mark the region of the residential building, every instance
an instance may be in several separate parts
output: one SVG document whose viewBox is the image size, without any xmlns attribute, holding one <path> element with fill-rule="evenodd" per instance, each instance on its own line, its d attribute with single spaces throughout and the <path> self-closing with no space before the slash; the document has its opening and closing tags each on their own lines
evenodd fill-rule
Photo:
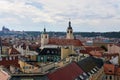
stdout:
<svg viewBox="0 0 120 80">
<path fill-rule="evenodd" d="M 0 68 L 0 80 L 9 80 L 10 78 L 10 74 L 7 74 L 9 73 L 5 71 L 4 68 Z"/>
<path fill-rule="evenodd" d="M 66 66 L 56 70 L 57 71 L 52 72 L 47 75 L 49 80 L 85 80 L 87 77 L 87 75 L 83 76 L 85 74 L 83 70 L 74 62 L 71 63 Z"/>
</svg>

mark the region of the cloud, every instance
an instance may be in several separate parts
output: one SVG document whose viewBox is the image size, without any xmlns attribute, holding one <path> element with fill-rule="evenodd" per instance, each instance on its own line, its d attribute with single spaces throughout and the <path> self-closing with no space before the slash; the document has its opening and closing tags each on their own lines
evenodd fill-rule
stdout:
<svg viewBox="0 0 120 80">
<path fill-rule="evenodd" d="M 0 21 L 8 21 L 10 18 L 12 22 L 12 24 L 18 23 L 18 22 L 22 25 L 32 26 L 36 25 L 41 24 L 45 25 L 44 24 L 44 23 L 51 24 L 57 27 L 58 26 L 62 26 L 64 25 L 66 27 L 67 22 L 70 17 L 73 22 L 73 25 L 80 27 L 79 25 L 90 26 L 97 27 L 103 26 L 101 27 L 108 26 L 109 29 L 112 29 L 113 25 L 120 25 L 120 0 L 83 0 L 0 0 L 0 5 L 3 7 L 0 7 Z M 95 30 L 97 30 L 96 28 Z"/>
</svg>

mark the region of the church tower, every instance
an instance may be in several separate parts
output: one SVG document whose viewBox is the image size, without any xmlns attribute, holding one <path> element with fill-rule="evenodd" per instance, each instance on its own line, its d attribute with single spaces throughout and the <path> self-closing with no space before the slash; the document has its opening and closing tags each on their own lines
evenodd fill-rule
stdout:
<svg viewBox="0 0 120 80">
<path fill-rule="evenodd" d="M 71 21 L 69 21 L 67 30 L 66 39 L 74 39 L 73 32 L 73 30 L 71 26 Z"/>
<path fill-rule="evenodd" d="M 41 47 L 44 47 L 44 45 L 48 44 L 49 40 L 49 36 L 46 32 L 46 29 L 44 27 L 44 31 L 41 35 Z"/>
</svg>

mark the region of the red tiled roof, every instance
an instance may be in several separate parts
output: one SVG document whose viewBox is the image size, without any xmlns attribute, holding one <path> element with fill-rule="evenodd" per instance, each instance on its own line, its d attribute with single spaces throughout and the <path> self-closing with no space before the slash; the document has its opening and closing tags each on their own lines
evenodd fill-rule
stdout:
<svg viewBox="0 0 120 80">
<path fill-rule="evenodd" d="M 99 51 L 92 51 L 91 50 L 90 55 L 98 57 L 102 57 L 103 53 Z"/>
<path fill-rule="evenodd" d="M 27 46 L 29 47 L 29 50 L 36 51 L 36 49 L 40 47 L 40 44 L 31 44 L 29 45 L 25 44 L 25 42 L 22 46 L 22 47 L 24 50 L 28 47 Z"/>
<path fill-rule="evenodd" d="M 105 74 L 112 75 L 115 73 L 115 66 L 112 64 L 104 64 L 104 70 Z"/>
<path fill-rule="evenodd" d="M 33 45 L 29 45 L 29 49 L 33 51 L 37 51 L 35 50 L 40 47 L 40 44 L 31 44 Z"/>
<path fill-rule="evenodd" d="M 80 40 L 76 39 L 61 39 L 55 38 L 51 38 L 50 37 L 49 42 L 48 44 L 61 45 L 70 45 L 79 46 L 83 46 L 82 42 Z"/>
<path fill-rule="evenodd" d="M 120 47 L 120 43 L 119 43 L 115 45 L 119 46 L 117 47 Z"/>
<path fill-rule="evenodd" d="M 100 57 L 104 54 L 102 53 L 103 49 L 99 47 L 93 46 L 84 46 L 85 50 L 80 50 L 80 52 L 84 54 L 88 54 L 93 56 Z"/>
<path fill-rule="evenodd" d="M 72 63 L 64 67 L 59 69 L 56 71 L 52 73 L 50 73 L 47 75 L 49 79 L 50 80 L 73 80 L 83 73 L 82 69 L 74 62 L 72 62 Z"/>
<path fill-rule="evenodd" d="M 102 55 L 105 57 L 110 57 L 114 56 L 115 58 L 115 56 L 119 56 L 119 53 L 107 53 Z"/>
<path fill-rule="evenodd" d="M 10 57 L 3 57 L 1 61 L 0 59 L 0 65 L 2 65 L 7 68 L 8 67 L 11 65 L 16 67 L 20 67 L 20 65 L 18 63 L 18 57 L 14 57 L 14 59 L 12 56 L 10 60 Z"/>
<path fill-rule="evenodd" d="M 80 50 L 80 53 L 87 54 L 88 54 L 90 53 L 86 50 Z"/>
<path fill-rule="evenodd" d="M 93 46 L 85 46 L 85 49 L 88 51 L 103 51 L 103 49 L 99 47 Z"/>
<path fill-rule="evenodd" d="M 115 73 L 116 75 L 120 76 L 120 67 L 117 67 Z"/>
<path fill-rule="evenodd" d="M 9 55 L 16 55 L 20 54 L 16 49 L 12 47 L 12 48 L 9 49 Z"/>
<path fill-rule="evenodd" d="M 6 42 L 2 42 L 2 46 L 10 46 L 10 44 Z"/>
</svg>

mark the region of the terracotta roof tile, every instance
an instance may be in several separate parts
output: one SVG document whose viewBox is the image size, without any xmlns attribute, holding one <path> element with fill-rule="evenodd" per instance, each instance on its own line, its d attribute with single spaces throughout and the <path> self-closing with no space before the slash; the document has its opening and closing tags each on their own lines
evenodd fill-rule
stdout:
<svg viewBox="0 0 120 80">
<path fill-rule="evenodd" d="M 118 56 L 119 56 L 119 53 L 107 53 L 102 55 L 104 56 L 102 57 L 110 57 L 115 56 L 113 57 Z"/>
<path fill-rule="evenodd" d="M 115 45 L 119 46 L 117 47 L 120 47 L 120 43 L 119 43 Z"/>
<path fill-rule="evenodd" d="M 103 51 L 103 49 L 99 47 L 93 46 L 85 46 L 85 49 L 90 52 L 91 51 Z"/>
<path fill-rule="evenodd" d="M 80 40 L 76 39 L 61 39 L 55 38 L 51 38 L 50 37 L 49 42 L 48 44 L 61 45 L 70 45 L 79 46 L 83 46 L 82 42 Z"/>
<path fill-rule="evenodd" d="M 80 50 L 80 53 L 86 54 L 90 53 L 86 50 Z"/>
<path fill-rule="evenodd" d="M 116 75 L 120 76 L 120 67 L 117 67 L 115 73 Z"/>
<path fill-rule="evenodd" d="M 35 50 L 41 46 L 38 44 L 39 45 L 35 44 L 31 44 L 33 45 L 29 45 L 29 49 L 33 51 L 37 51 Z"/>
<path fill-rule="evenodd" d="M 70 64 L 62 68 L 61 68 L 56 71 L 52 73 L 50 73 L 47 75 L 49 79 L 50 80 L 74 80 L 80 75 L 83 73 L 82 69 L 74 62 Z"/>
<path fill-rule="evenodd" d="M 114 74 L 115 70 L 115 66 L 112 64 L 106 64 L 105 62 L 104 66 L 104 70 L 105 74 L 112 75 Z"/>
<path fill-rule="evenodd" d="M 98 57 L 102 57 L 103 53 L 98 51 L 92 51 L 91 50 L 90 55 Z"/>
<path fill-rule="evenodd" d="M 20 67 L 18 63 L 18 57 L 3 57 L 0 61 L 0 65 L 3 65 L 5 67 L 10 67 L 8 66 L 12 65 L 16 67 Z"/>
<path fill-rule="evenodd" d="M 14 48 L 13 47 L 9 49 L 9 55 L 17 55 L 21 53 L 19 52 Z"/>
<path fill-rule="evenodd" d="M 80 50 L 80 53 L 87 54 L 92 55 L 90 56 L 102 57 L 103 53 L 103 51 L 102 53 L 103 49 L 99 47 L 93 46 L 84 46 L 85 50 Z"/>
</svg>

